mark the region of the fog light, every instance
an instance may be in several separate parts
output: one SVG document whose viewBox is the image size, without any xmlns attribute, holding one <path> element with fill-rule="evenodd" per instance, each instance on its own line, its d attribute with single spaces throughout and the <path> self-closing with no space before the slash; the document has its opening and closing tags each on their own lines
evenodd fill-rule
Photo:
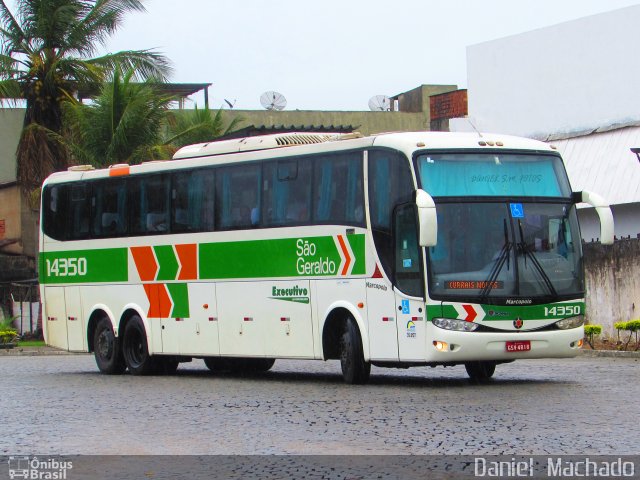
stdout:
<svg viewBox="0 0 640 480">
<path fill-rule="evenodd" d="M 437 351 L 447 351 L 448 349 L 448 344 L 445 342 L 437 341 L 433 341 L 433 344 Z"/>
</svg>

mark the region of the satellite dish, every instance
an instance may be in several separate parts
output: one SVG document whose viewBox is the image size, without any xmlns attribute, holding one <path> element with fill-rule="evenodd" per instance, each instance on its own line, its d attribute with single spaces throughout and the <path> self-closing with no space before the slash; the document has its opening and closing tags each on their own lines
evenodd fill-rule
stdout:
<svg viewBox="0 0 640 480">
<path fill-rule="evenodd" d="M 280 93 L 273 91 L 266 91 L 260 96 L 260 100 L 261 104 L 265 109 L 270 110 L 283 110 L 287 103 L 286 98 Z"/>
<path fill-rule="evenodd" d="M 375 95 L 369 99 L 368 106 L 371 111 L 390 111 L 391 107 L 391 101 L 389 97 L 385 95 Z"/>
</svg>

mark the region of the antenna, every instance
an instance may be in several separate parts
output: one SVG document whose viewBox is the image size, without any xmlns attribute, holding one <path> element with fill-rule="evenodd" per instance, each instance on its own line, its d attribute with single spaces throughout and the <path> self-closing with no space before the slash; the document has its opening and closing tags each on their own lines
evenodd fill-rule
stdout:
<svg viewBox="0 0 640 480">
<path fill-rule="evenodd" d="M 260 100 L 261 104 L 265 109 L 270 110 L 282 110 L 286 107 L 287 101 L 285 97 L 281 93 L 274 91 L 266 91 L 260 96 Z"/>
<path fill-rule="evenodd" d="M 391 107 L 391 101 L 389 97 L 385 95 L 375 95 L 369 99 L 368 106 L 371 111 L 390 111 Z"/>
</svg>

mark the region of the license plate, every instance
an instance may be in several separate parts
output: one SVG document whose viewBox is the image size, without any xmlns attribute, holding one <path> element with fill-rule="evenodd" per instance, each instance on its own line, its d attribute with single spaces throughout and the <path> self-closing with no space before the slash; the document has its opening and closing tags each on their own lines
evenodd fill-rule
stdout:
<svg viewBox="0 0 640 480">
<path fill-rule="evenodd" d="M 531 342 L 528 340 L 524 341 L 506 341 L 506 352 L 523 352 L 531 350 Z"/>
</svg>

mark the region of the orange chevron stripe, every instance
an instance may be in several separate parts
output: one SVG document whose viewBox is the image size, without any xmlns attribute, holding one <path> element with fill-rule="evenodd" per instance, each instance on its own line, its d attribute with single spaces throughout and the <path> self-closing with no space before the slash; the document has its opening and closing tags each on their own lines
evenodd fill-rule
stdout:
<svg viewBox="0 0 640 480">
<path fill-rule="evenodd" d="M 338 235 L 337 237 L 345 258 L 345 263 L 341 273 L 342 276 L 346 275 L 349 269 L 352 259 L 346 246 L 343 238 L 342 235 Z"/>
<path fill-rule="evenodd" d="M 165 284 L 144 284 L 144 289 L 150 304 L 147 316 L 149 318 L 169 318 L 173 305 Z"/>
<path fill-rule="evenodd" d="M 195 280 L 198 278 L 197 265 L 197 244 L 182 244 L 180 245 L 175 245 L 175 248 L 181 268 L 178 275 L 178 280 Z"/>
<path fill-rule="evenodd" d="M 136 268 L 142 282 L 147 282 L 155 280 L 158 270 L 158 265 L 151 247 L 131 247 L 131 253 L 133 257 Z"/>
</svg>

